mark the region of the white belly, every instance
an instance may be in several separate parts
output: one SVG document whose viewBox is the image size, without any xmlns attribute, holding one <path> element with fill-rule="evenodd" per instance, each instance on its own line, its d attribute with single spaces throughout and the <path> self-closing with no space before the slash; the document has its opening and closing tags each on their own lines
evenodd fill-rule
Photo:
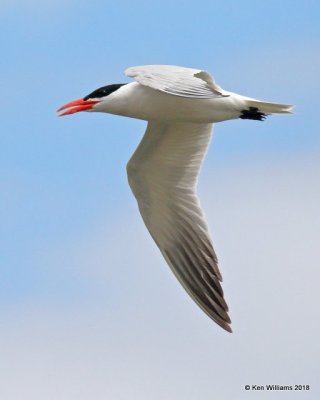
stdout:
<svg viewBox="0 0 320 400">
<path fill-rule="evenodd" d="M 121 87 L 115 92 L 109 95 L 104 102 L 95 106 L 93 111 L 103 112 L 151 121 L 179 121 L 202 122 L 218 122 L 230 119 L 238 118 L 244 105 L 241 96 L 230 93 L 230 96 L 213 99 L 194 99 L 171 95 L 141 85 L 138 83 L 134 82 Z"/>
</svg>

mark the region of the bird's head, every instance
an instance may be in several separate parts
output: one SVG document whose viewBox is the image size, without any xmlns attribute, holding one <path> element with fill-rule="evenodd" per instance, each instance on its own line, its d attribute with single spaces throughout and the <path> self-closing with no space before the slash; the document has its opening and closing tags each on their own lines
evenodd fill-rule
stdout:
<svg viewBox="0 0 320 400">
<path fill-rule="evenodd" d="M 73 114 L 82 111 L 101 111 L 97 105 L 106 102 L 108 96 L 112 93 L 119 89 L 119 88 L 125 84 L 114 84 L 110 85 L 104 86 L 95 90 L 91 93 L 83 98 L 72 101 L 64 105 L 56 111 L 60 113 L 59 116 L 63 116 Z"/>
</svg>

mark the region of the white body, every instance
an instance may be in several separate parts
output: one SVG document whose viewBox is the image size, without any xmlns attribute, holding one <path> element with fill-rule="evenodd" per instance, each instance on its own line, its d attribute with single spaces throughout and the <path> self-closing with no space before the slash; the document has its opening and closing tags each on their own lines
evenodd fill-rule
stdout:
<svg viewBox="0 0 320 400">
<path fill-rule="evenodd" d="M 241 115 L 241 110 L 248 106 L 244 103 L 248 98 L 236 94 L 223 91 L 228 97 L 221 97 L 210 99 L 198 99 L 176 96 L 152 89 L 136 82 L 132 82 L 122 87 L 108 96 L 104 101 L 96 105 L 92 111 L 104 112 L 150 121 L 162 121 L 212 123 L 237 118 Z"/>
<path fill-rule="evenodd" d="M 130 68 L 126 71 L 127 75 L 135 78 L 136 82 L 122 86 L 103 98 L 90 96 L 68 104 L 60 109 L 76 106 L 75 112 L 85 110 L 104 112 L 140 119 L 148 121 L 147 131 L 127 166 L 129 184 L 137 200 L 140 212 L 145 224 L 168 264 L 182 285 L 198 305 L 218 324 L 226 330 L 231 332 L 228 310 L 220 283 L 222 279 L 208 229 L 196 192 L 197 180 L 200 168 L 210 142 L 213 123 L 243 117 L 254 119 L 263 119 L 266 115 L 274 113 L 289 113 L 292 106 L 263 102 L 226 91 L 219 87 L 208 73 L 204 71 L 174 66 L 144 66 Z M 72 113 L 72 109 L 64 114 Z"/>
</svg>

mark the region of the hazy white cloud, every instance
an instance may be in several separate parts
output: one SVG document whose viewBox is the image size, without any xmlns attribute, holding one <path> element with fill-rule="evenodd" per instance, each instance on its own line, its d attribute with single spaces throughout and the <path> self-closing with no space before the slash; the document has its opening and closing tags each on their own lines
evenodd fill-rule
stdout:
<svg viewBox="0 0 320 400">
<path fill-rule="evenodd" d="M 193 400 L 199 398 L 227 400 L 234 398 L 248 399 L 244 384 L 310 384 L 314 398 L 320 393 L 316 362 L 319 357 L 318 264 L 320 169 L 318 160 L 309 159 L 269 163 L 263 162 L 223 171 L 207 171 L 200 183 L 200 193 L 220 259 L 226 297 L 230 306 L 234 334 L 228 335 L 206 317 L 189 299 L 170 272 L 145 230 L 131 199 L 125 218 L 102 219 L 96 229 L 83 237 L 44 251 L 37 261 L 47 266 L 46 273 L 72 280 L 72 270 L 79 281 L 90 282 L 95 293 L 75 303 L 64 301 L 63 306 L 53 300 L 6 313 L 6 324 L 1 327 L 1 377 L 0 397 L 7 400 L 78 399 L 162 399 Z M 292 392 L 251 393 L 251 398 L 268 399 L 292 398 Z M 299 393 L 300 400 L 310 398 L 310 392 Z"/>
</svg>

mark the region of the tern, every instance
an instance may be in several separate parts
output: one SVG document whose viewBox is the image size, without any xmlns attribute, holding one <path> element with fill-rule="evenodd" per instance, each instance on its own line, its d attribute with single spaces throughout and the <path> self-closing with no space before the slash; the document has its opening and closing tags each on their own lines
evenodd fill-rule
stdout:
<svg viewBox="0 0 320 400">
<path fill-rule="evenodd" d="M 271 114 L 291 113 L 293 105 L 264 102 L 224 90 L 216 84 L 212 76 L 207 72 L 202 70 L 168 65 L 148 65 L 128 68 L 125 72 L 126 76 L 134 78 L 135 82 L 109 85 L 98 88 L 83 98 L 67 103 L 58 110 L 60 116 L 73 114 L 81 111 L 102 112 L 135 118 L 147 121 L 147 129 L 140 143 L 127 165 L 128 182 L 137 201 L 142 218 L 151 235 L 174 274 L 190 296 L 210 318 L 227 331 L 232 332 L 228 309 L 221 286 L 222 278 L 218 266 L 218 261 L 196 191 L 199 171 L 209 145 L 214 123 L 235 119 L 248 119 L 261 121 Z"/>
</svg>

